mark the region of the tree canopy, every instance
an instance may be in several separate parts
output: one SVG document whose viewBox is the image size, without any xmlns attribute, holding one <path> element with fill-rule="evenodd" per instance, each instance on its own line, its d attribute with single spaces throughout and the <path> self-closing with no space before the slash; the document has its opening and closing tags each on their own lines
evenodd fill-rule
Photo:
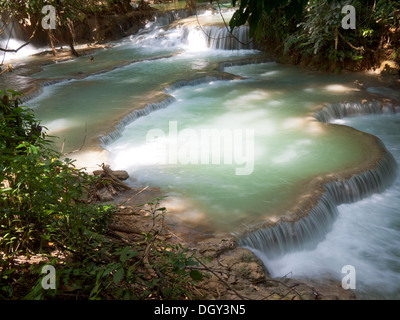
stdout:
<svg viewBox="0 0 400 320">
<path fill-rule="evenodd" d="M 241 25 L 243 25 L 247 22 L 250 27 L 250 35 L 253 36 L 262 25 L 262 18 L 264 14 L 269 15 L 278 8 L 281 8 L 285 13 L 286 20 L 296 16 L 298 19 L 303 13 L 304 9 L 308 2 L 308 0 L 282 0 L 284 1 L 276 0 L 232 0 L 232 6 L 238 6 L 238 8 L 233 15 L 230 21 L 230 26 L 232 29 Z"/>
<path fill-rule="evenodd" d="M 104 0 L 100 1 L 92 0 L 86 0 L 82 1 L 76 0 L 30 0 L 26 1 L 10 0 L 0 0 L 0 17 L 3 17 L 3 29 L 7 17 L 8 23 L 17 21 L 25 27 L 34 26 L 30 37 L 26 44 L 30 42 L 35 35 L 44 17 L 47 13 L 42 13 L 43 7 L 49 5 L 53 6 L 56 12 L 56 26 L 65 36 L 68 43 L 71 47 L 73 53 L 77 55 L 74 49 L 74 32 L 73 27 L 74 23 L 81 22 L 90 14 L 106 13 L 111 12 L 120 13 L 124 13 L 134 9 L 130 4 L 130 0 Z M 54 51 L 53 40 L 53 34 L 51 28 L 48 32 L 49 38 Z M 23 47 L 11 49 L 1 48 L 1 51 L 17 51 Z"/>
<path fill-rule="evenodd" d="M 335 68 L 342 68 L 345 60 L 357 63 L 364 63 L 364 67 L 369 67 L 383 59 L 399 59 L 400 51 L 400 2 L 393 0 L 285 0 L 232 0 L 231 4 L 237 8 L 229 23 L 231 29 L 245 24 L 249 25 L 251 35 L 266 48 L 280 54 L 295 55 L 297 60 L 307 56 L 326 65 L 329 69 L 333 64 Z M 356 28 L 348 30 L 342 29 L 342 21 L 345 16 L 341 10 L 346 4 L 355 7 L 356 17 Z"/>
</svg>

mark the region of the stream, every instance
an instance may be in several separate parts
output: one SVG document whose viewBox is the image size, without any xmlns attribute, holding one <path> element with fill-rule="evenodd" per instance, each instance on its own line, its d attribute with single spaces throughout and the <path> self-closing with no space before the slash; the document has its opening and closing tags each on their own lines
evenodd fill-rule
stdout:
<svg viewBox="0 0 400 320">
<path fill-rule="evenodd" d="M 128 182 L 135 187 L 158 186 L 167 197 L 165 203 L 172 217 L 195 232 L 207 234 L 230 233 L 242 239 L 240 244 L 253 250 L 273 277 L 280 277 L 290 273 L 295 278 L 333 278 L 341 281 L 343 265 L 353 265 L 356 271 L 356 296 L 369 299 L 400 299 L 400 219 L 398 210 L 400 187 L 396 164 L 399 158 L 399 114 L 377 114 L 335 119 L 329 124 L 317 120 L 314 116 L 324 105 L 352 100 L 351 109 L 360 107 L 356 102 L 367 97 L 367 92 L 354 84 L 360 74 L 329 74 L 302 70 L 297 67 L 275 63 L 263 53 L 254 49 L 246 26 L 237 30 L 234 38 L 230 37 L 219 16 L 208 12 L 201 15 L 171 22 L 156 21 L 137 34 L 113 43 L 111 47 L 93 53 L 93 64 L 85 57 L 46 66 L 32 78 L 48 81 L 38 95 L 27 102 L 52 135 L 58 136 L 53 144 L 57 150 L 64 144 L 65 151 L 76 150 L 81 144 L 84 133 L 108 152 L 108 162 L 115 170 L 126 170 L 135 179 Z M 272 256 L 269 242 L 259 243 L 269 235 L 252 236 L 252 232 L 269 221 L 278 222 L 298 200 L 308 194 L 317 199 L 309 182 L 323 177 L 329 180 L 340 172 L 358 169 L 366 158 L 378 155 L 380 150 L 372 136 L 363 134 L 359 130 L 377 136 L 389 152 L 382 169 L 385 174 L 377 184 L 366 176 L 367 196 L 354 203 L 329 203 L 334 214 L 314 225 L 304 223 L 301 228 L 320 228 L 319 237 L 298 235 L 295 241 L 311 242 L 306 246 L 281 245 L 293 235 L 288 232 L 275 237 L 270 245 L 284 248 Z M 250 233 L 249 239 L 242 235 L 244 230 Z"/>
</svg>

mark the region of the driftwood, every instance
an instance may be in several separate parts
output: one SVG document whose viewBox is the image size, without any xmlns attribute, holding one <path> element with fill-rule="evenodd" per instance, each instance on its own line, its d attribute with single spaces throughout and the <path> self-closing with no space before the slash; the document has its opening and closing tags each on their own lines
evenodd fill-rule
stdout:
<svg viewBox="0 0 400 320">
<path fill-rule="evenodd" d="M 126 171 L 120 170 L 115 171 L 111 170 L 112 174 L 118 179 L 122 181 L 126 180 L 129 178 L 129 174 Z M 93 171 L 94 176 L 107 177 L 107 173 L 103 170 L 97 170 Z"/>
<path fill-rule="evenodd" d="M 97 170 L 92 173 L 96 176 L 98 176 L 101 178 L 93 187 L 90 194 L 91 201 L 111 201 L 122 191 L 131 190 L 132 188 L 120 180 L 125 180 L 129 178 L 128 172 L 122 171 L 114 171 L 110 169 L 110 166 L 103 163 L 100 167 L 104 170 Z"/>
<path fill-rule="evenodd" d="M 101 166 L 106 176 L 105 178 L 111 180 L 112 185 L 119 189 L 131 190 L 132 188 L 126 184 L 122 182 L 121 181 L 114 173 L 110 168 L 109 165 L 105 165 L 104 162 Z"/>
</svg>

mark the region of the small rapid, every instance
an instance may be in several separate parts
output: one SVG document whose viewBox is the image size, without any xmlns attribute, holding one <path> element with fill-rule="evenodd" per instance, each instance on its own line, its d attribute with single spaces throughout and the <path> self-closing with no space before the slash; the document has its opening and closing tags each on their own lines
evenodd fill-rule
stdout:
<svg viewBox="0 0 400 320">
<path fill-rule="evenodd" d="M 180 11 L 176 13 L 157 15 L 154 20 L 149 22 L 145 28 L 136 34 L 112 43 L 107 47 L 92 54 L 93 63 L 88 63 L 88 57 L 84 56 L 71 60 L 44 66 L 42 71 L 32 75 L 41 85 L 40 89 L 30 96 L 28 103 L 34 110 L 45 126 L 59 137 L 55 142 L 57 149 L 64 143 L 66 151 L 78 149 L 86 132 L 91 140 L 98 139 L 104 146 L 118 138 L 126 125 L 134 120 L 160 108 L 164 108 L 170 104 L 172 97 L 163 93 L 165 88 L 176 86 L 189 76 L 188 81 L 199 81 L 191 79 L 192 75 L 201 75 L 196 78 L 215 79 L 224 79 L 219 75 L 215 74 L 214 65 L 227 59 L 241 59 L 245 57 L 251 58 L 265 55 L 258 51 L 237 49 L 233 50 L 215 49 L 206 47 L 198 50 L 193 39 L 197 39 L 198 29 L 177 23 L 173 28 L 171 23 L 185 15 Z M 218 19 L 219 15 L 215 16 L 205 12 L 199 19 Z M 191 17 L 180 21 L 192 24 L 198 19 Z M 67 99 L 62 92 L 71 90 L 75 93 Z M 214 30 L 227 29 L 222 26 L 206 26 Z M 202 46 L 207 36 L 202 33 L 203 37 Z M 245 34 L 247 29 L 242 29 L 241 34 Z M 106 134 L 100 129 L 105 128 Z M 83 103 L 86 108 L 80 108 Z M 214 73 L 209 77 L 209 73 Z"/>
<path fill-rule="evenodd" d="M 238 27 L 231 31 L 227 25 L 221 23 L 222 16 L 227 22 L 233 13 L 233 10 L 221 16 L 217 14 L 205 14 L 179 20 L 172 25 L 166 25 L 152 24 L 153 28 L 149 28 L 144 30 L 137 35 L 131 37 L 132 42 L 143 47 L 151 48 L 161 46 L 167 48 L 180 48 L 187 51 L 222 50 L 250 50 L 255 49 L 254 41 L 249 36 L 249 27 L 246 25 Z"/>
<path fill-rule="evenodd" d="M 253 49 L 247 26 L 239 27 L 232 36 L 218 16 L 207 14 L 170 23 L 175 17 L 161 17 L 140 32 L 93 54 L 95 64 L 84 57 L 47 66 L 33 76 L 44 84 L 41 93 L 27 102 L 51 134 L 58 135 L 57 148 L 64 141 L 68 152 L 79 147 L 87 129 L 88 141 L 109 151 L 108 161 L 112 168 L 127 170 L 136 180 L 127 182 L 138 188 L 148 185 L 157 186 L 168 196 L 166 206 L 178 220 L 201 232 L 229 232 L 234 234 L 253 229 L 240 238 L 240 245 L 252 248 L 263 261 L 271 275 L 279 277 L 291 271 L 294 276 L 320 276 L 328 272 L 337 278 L 343 264 L 354 264 L 359 276 L 360 291 L 367 296 L 387 296 L 384 291 L 387 287 L 389 296 L 398 297 L 388 282 L 397 283 L 398 256 L 398 223 L 394 209 L 399 194 L 397 172 L 398 147 L 384 134 L 373 131 L 381 140 L 343 126 L 326 125 L 326 121 L 350 125 L 349 116 L 373 112 L 378 118 L 389 112 L 394 119 L 398 119 L 397 110 L 373 101 L 366 103 L 336 103 L 341 100 L 360 101 L 364 93 L 354 88 L 352 75 L 334 75 L 304 72 L 295 67 L 268 62 L 265 55 Z M 200 163 L 203 158 L 199 151 L 201 132 L 218 129 L 220 150 L 217 160 L 228 160 L 211 163 L 209 153 L 206 163 Z M 296 210 L 303 216 L 294 221 L 283 221 L 272 228 L 258 227 L 268 220 L 277 221 L 286 214 L 287 204 L 309 197 L 309 209 Z M 384 155 L 371 168 L 351 177 L 337 176 L 345 169 L 356 169 L 367 157 L 376 155 L 378 148 Z M 307 183 L 327 175 L 332 178 L 318 198 Z M 177 143 L 180 132 L 183 162 L 171 161 L 167 148 Z M 374 272 L 384 289 L 374 292 L 370 279 Z M 248 175 L 235 175 L 236 170 L 248 165 L 252 168 Z M 364 202 L 372 210 L 368 220 L 361 215 L 367 209 L 359 207 Z M 317 121 L 310 117 L 323 102 L 330 105 L 315 114 Z M 239 137 L 240 152 L 235 152 L 234 137 Z M 382 207 L 390 212 L 380 217 Z M 355 236 L 347 234 L 348 230 L 356 230 Z M 385 252 L 380 259 L 375 252 Z M 369 129 L 360 124 L 362 131 Z M 252 133 L 243 138 L 243 133 Z"/>
<path fill-rule="evenodd" d="M 371 109 L 360 111 L 360 104 L 354 103 L 354 108 L 351 114 L 360 113 L 355 117 L 348 117 L 335 120 L 330 119 L 332 123 L 354 127 L 365 132 L 378 136 L 385 145 L 388 151 L 388 158 L 377 167 L 376 177 L 364 177 L 370 182 L 353 185 L 339 189 L 352 198 L 336 206 L 336 201 L 326 206 L 326 201 L 317 205 L 323 209 L 319 213 L 326 221 L 312 223 L 313 217 L 308 217 L 298 225 L 308 225 L 309 229 L 318 230 L 323 230 L 327 233 L 312 238 L 308 245 L 294 247 L 291 242 L 289 249 L 280 245 L 279 254 L 273 255 L 268 252 L 274 249 L 274 245 L 267 246 L 272 240 L 266 239 L 264 248 L 252 246 L 255 253 L 262 260 L 272 277 L 281 277 L 290 273 L 292 277 L 321 282 L 327 279 L 335 279 L 339 285 L 343 277 L 342 268 L 348 265 L 353 266 L 356 273 L 354 294 L 361 299 L 400 299 L 400 217 L 398 208 L 400 193 L 400 177 L 397 168 L 397 162 L 400 157 L 399 137 L 400 133 L 400 114 L 383 114 L 382 108 L 376 108 L 377 104 Z M 335 106 L 326 113 L 327 109 L 322 112 L 331 116 L 333 111 L 338 115 L 342 115 Z M 287 237 L 280 235 L 279 243 L 288 243 Z M 326 195 L 336 194 L 328 188 Z M 369 196 L 360 197 L 359 192 Z M 350 103 L 345 109 L 349 110 Z M 367 115 L 371 110 L 373 114 Z M 356 195 L 354 199 L 351 195 Z"/>
</svg>

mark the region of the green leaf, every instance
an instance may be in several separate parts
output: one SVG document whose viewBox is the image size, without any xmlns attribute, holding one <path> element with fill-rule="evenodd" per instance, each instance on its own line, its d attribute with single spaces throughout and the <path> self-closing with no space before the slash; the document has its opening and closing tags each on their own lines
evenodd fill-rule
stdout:
<svg viewBox="0 0 400 320">
<path fill-rule="evenodd" d="M 17 96 L 22 96 L 22 94 L 14 90 L 10 89 L 6 90 L 6 91 L 11 93 L 13 98 Z"/>
<path fill-rule="evenodd" d="M 123 263 L 127 261 L 133 257 L 138 255 L 140 253 L 138 252 L 133 250 L 128 247 L 125 247 L 121 252 L 120 257 L 120 261 Z"/>
<path fill-rule="evenodd" d="M 115 274 L 114 273 L 113 280 L 115 285 L 119 284 L 123 278 L 124 276 L 124 270 L 123 268 L 119 268 Z"/>
<path fill-rule="evenodd" d="M 196 270 L 191 270 L 190 272 L 190 276 L 193 280 L 197 281 L 201 281 L 203 278 L 202 273 L 200 271 Z"/>
</svg>

